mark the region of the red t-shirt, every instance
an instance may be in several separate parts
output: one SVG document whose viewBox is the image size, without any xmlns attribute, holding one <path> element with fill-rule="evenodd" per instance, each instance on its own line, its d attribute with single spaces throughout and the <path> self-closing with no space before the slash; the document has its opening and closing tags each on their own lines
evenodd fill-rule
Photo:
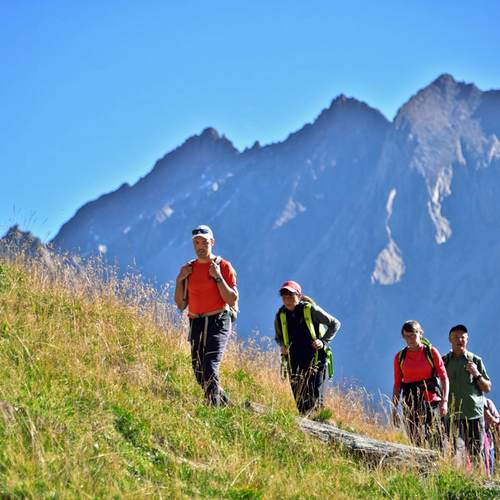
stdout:
<svg viewBox="0 0 500 500">
<path fill-rule="evenodd" d="M 192 265 L 192 272 L 188 278 L 188 304 L 189 312 L 193 314 L 203 314 L 221 309 L 226 305 L 218 289 L 218 285 L 209 274 L 210 262 L 203 263 L 196 260 Z M 236 274 L 230 262 L 222 259 L 220 263 L 221 274 L 230 288 L 236 288 Z"/>
<path fill-rule="evenodd" d="M 428 379 L 433 376 L 433 370 L 427 358 L 424 349 L 422 345 L 418 351 L 412 351 L 408 348 L 401 369 L 399 363 L 399 351 L 394 358 L 394 381 L 395 389 L 399 392 L 402 382 L 408 383 L 420 381 Z M 432 346 L 431 352 L 434 363 L 436 374 L 442 382 L 448 379 L 447 373 L 443 361 L 439 352 L 436 348 Z M 428 391 L 424 391 L 424 400 L 431 402 L 440 401 L 441 399 L 436 393 Z"/>
</svg>

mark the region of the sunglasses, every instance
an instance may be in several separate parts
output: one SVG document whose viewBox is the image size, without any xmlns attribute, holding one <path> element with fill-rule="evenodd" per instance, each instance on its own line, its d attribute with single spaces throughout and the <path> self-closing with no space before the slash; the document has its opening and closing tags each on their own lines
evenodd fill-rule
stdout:
<svg viewBox="0 0 500 500">
<path fill-rule="evenodd" d="M 209 234 L 209 230 L 205 229 L 201 228 L 203 229 L 196 229 L 192 230 L 192 234 L 193 236 L 196 235 L 204 234 Z"/>
<path fill-rule="evenodd" d="M 284 290 L 280 290 L 279 294 L 281 295 L 279 296 L 292 296 L 297 294 L 294 292 L 288 291 L 290 290 L 282 289 Z"/>
</svg>

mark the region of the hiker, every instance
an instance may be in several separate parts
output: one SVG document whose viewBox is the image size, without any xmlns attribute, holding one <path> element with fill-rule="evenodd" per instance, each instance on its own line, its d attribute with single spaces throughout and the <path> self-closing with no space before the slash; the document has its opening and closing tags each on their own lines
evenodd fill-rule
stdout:
<svg viewBox="0 0 500 500">
<path fill-rule="evenodd" d="M 236 274 L 230 262 L 214 255 L 212 252 L 215 242 L 212 230 L 207 225 L 201 225 L 192 230 L 192 241 L 197 258 L 183 265 L 176 279 L 174 300 L 180 311 L 188 307 L 189 327 L 189 340 L 191 344 L 192 365 L 197 381 L 204 390 L 207 403 L 214 406 L 226 406 L 229 402 L 227 396 L 219 384 L 219 368 L 231 331 L 231 321 L 230 308 L 236 305 L 238 297 Z"/>
<path fill-rule="evenodd" d="M 340 327 L 340 322 L 334 317 L 325 311 L 310 299 L 302 294 L 301 286 L 296 281 L 287 281 L 278 289 L 283 303 L 276 315 L 274 324 L 277 342 L 281 348 L 282 360 L 286 366 L 298 411 L 305 416 L 315 410 L 323 407 L 323 400 L 324 384 L 327 372 L 332 376 L 333 372 L 332 356 L 327 344 L 332 340 Z"/>
<path fill-rule="evenodd" d="M 404 423 L 409 437 L 413 444 L 420 446 L 428 443 L 435 447 L 442 447 L 441 422 L 440 417 L 444 417 L 448 411 L 448 396 L 449 388 L 448 377 L 439 351 L 425 338 L 423 328 L 417 320 L 408 320 L 402 325 L 401 334 L 407 346 L 396 354 L 394 361 L 394 382 L 392 403 L 393 421 L 395 425 L 399 425 L 398 405 L 402 391 Z"/>
<path fill-rule="evenodd" d="M 485 400 L 484 393 L 491 391 L 491 383 L 482 359 L 478 356 L 467 350 L 469 337 L 467 327 L 461 323 L 450 328 L 449 339 L 451 346 L 451 351 L 442 357 L 449 377 L 450 385 L 450 409 L 449 416 L 446 421 L 447 431 L 455 450 L 457 449 L 457 439 L 461 438 L 469 455 L 477 464 L 480 460 L 484 441 L 484 410 Z"/>
<path fill-rule="evenodd" d="M 486 468 L 489 478 L 494 473 L 495 467 L 496 454 L 495 452 L 498 445 L 498 438 L 500 431 L 500 415 L 492 399 L 486 398 L 484 409 L 485 430 L 484 441 L 485 442 L 484 447 Z"/>
</svg>

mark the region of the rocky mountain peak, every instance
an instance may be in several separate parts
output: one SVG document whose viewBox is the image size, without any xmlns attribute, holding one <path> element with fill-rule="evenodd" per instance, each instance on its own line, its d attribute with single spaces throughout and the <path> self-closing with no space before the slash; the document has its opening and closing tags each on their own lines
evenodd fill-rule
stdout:
<svg viewBox="0 0 500 500">
<path fill-rule="evenodd" d="M 451 74 L 445 73 L 443 73 L 432 82 L 429 86 L 430 87 L 437 87 L 441 89 L 444 89 L 452 87 L 457 85 L 458 83 Z"/>
<path fill-rule="evenodd" d="M 294 139 L 308 133 L 320 130 L 330 133 L 333 128 L 340 128 L 345 131 L 345 127 L 353 127 L 356 129 L 362 129 L 365 127 L 387 126 L 389 122 L 381 112 L 354 98 L 341 94 L 333 99 L 329 107 L 323 110 L 312 124 L 308 124 L 295 134 L 291 135 Z"/>
<path fill-rule="evenodd" d="M 237 150 L 234 146 L 231 141 L 226 138 L 225 135 L 221 134 L 213 127 L 206 127 L 200 134 L 192 136 L 186 140 L 182 146 L 177 149 L 182 149 L 194 147 L 197 148 L 215 148 L 218 150 L 231 152 L 237 152 Z"/>
<path fill-rule="evenodd" d="M 10 257 L 14 258 L 18 255 L 35 256 L 42 256 L 44 259 L 48 254 L 47 249 L 40 239 L 28 231 L 22 231 L 17 224 L 8 229 L 5 235 L 0 240 L 0 255 L 10 258 Z"/>
<path fill-rule="evenodd" d="M 221 138 L 221 136 L 217 130 L 215 128 L 211 127 L 206 127 L 198 137 L 210 140 L 217 140 Z"/>
<path fill-rule="evenodd" d="M 77 249 L 84 256 L 98 253 L 127 273 L 131 266 L 161 285 L 176 279 L 180 264 L 192 258 L 189 229 L 202 221 L 212 226 L 218 237 L 216 251 L 232 260 L 238 272 L 242 314 L 238 320 L 238 334 L 244 339 L 256 329 L 272 336 L 272 319 L 280 302 L 275 288 L 287 278 L 302 282 L 312 296 L 349 326 L 335 341 L 338 371 L 371 387 L 389 387 L 393 369 L 386 354 L 400 348 L 399 326 L 406 317 L 422 318 L 428 331 L 444 332 L 457 321 L 470 325 L 477 331 L 487 331 L 494 324 L 500 287 L 494 277 L 500 253 L 496 238 L 500 214 L 495 188 L 500 182 L 500 91 L 481 92 L 475 87 L 444 73 L 406 103 L 393 124 L 365 103 L 339 94 L 316 120 L 282 142 L 261 147 L 256 144 L 240 155 L 226 138 L 214 128 L 204 129 L 159 161 L 154 171 L 132 187 L 124 187 L 80 209 L 55 238 L 54 246 L 68 252 Z M 494 335 L 475 336 L 492 377 L 500 377 L 493 353 L 499 348 Z M 449 348 L 446 336 L 435 334 L 440 350 Z M 12 239 L 19 239 L 23 232 L 17 226 L 8 231 Z M 371 363 L 373 356 L 387 360 L 379 366 Z M 376 325 L 376 331 L 367 333 L 366 324 Z"/>
<path fill-rule="evenodd" d="M 451 117 L 452 114 L 461 114 L 465 113 L 469 114 L 477 105 L 482 92 L 475 85 L 456 81 L 452 75 L 448 74 L 442 74 L 431 83 L 409 99 L 399 110 L 395 120 L 396 127 L 404 126 L 408 121 L 412 122 L 419 121 L 436 122 L 436 118 Z"/>
<path fill-rule="evenodd" d="M 17 223 L 9 228 L 7 232 L 4 236 L 4 240 L 13 242 L 16 241 L 36 242 L 40 242 L 39 238 L 35 237 L 31 232 L 27 231 L 22 231 Z"/>
<path fill-rule="evenodd" d="M 412 158 L 408 167 L 416 170 L 425 180 L 429 198 L 428 211 L 436 230 L 436 243 L 445 243 L 452 235 L 451 221 L 443 215 L 442 206 L 444 199 L 450 196 L 456 165 L 487 166 L 491 148 L 474 114 L 481 101 L 482 92 L 474 85 L 456 81 L 450 74 L 442 74 L 437 79 L 414 95 L 400 109 L 394 122 L 396 134 L 406 149 L 405 155 Z"/>
<path fill-rule="evenodd" d="M 344 94 L 340 94 L 335 98 L 332 101 L 329 107 L 322 111 L 319 117 L 332 115 L 338 112 L 358 112 L 364 110 L 372 110 L 369 106 L 362 102 L 352 97 L 348 97 Z"/>
</svg>

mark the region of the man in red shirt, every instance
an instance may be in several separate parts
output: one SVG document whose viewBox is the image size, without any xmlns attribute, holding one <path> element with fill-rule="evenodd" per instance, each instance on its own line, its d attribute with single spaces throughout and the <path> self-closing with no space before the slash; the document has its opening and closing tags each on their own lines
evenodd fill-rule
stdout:
<svg viewBox="0 0 500 500">
<path fill-rule="evenodd" d="M 197 382 L 203 387 L 207 403 L 216 406 L 228 404 L 228 399 L 219 382 L 219 368 L 231 330 L 231 320 L 229 308 L 235 306 L 238 296 L 235 272 L 230 262 L 216 257 L 212 252 L 215 242 L 212 230 L 207 225 L 201 225 L 192 230 L 192 240 L 197 259 L 189 262 L 182 266 L 176 280 L 174 299 L 180 311 L 188 307 L 192 364 Z"/>
</svg>

